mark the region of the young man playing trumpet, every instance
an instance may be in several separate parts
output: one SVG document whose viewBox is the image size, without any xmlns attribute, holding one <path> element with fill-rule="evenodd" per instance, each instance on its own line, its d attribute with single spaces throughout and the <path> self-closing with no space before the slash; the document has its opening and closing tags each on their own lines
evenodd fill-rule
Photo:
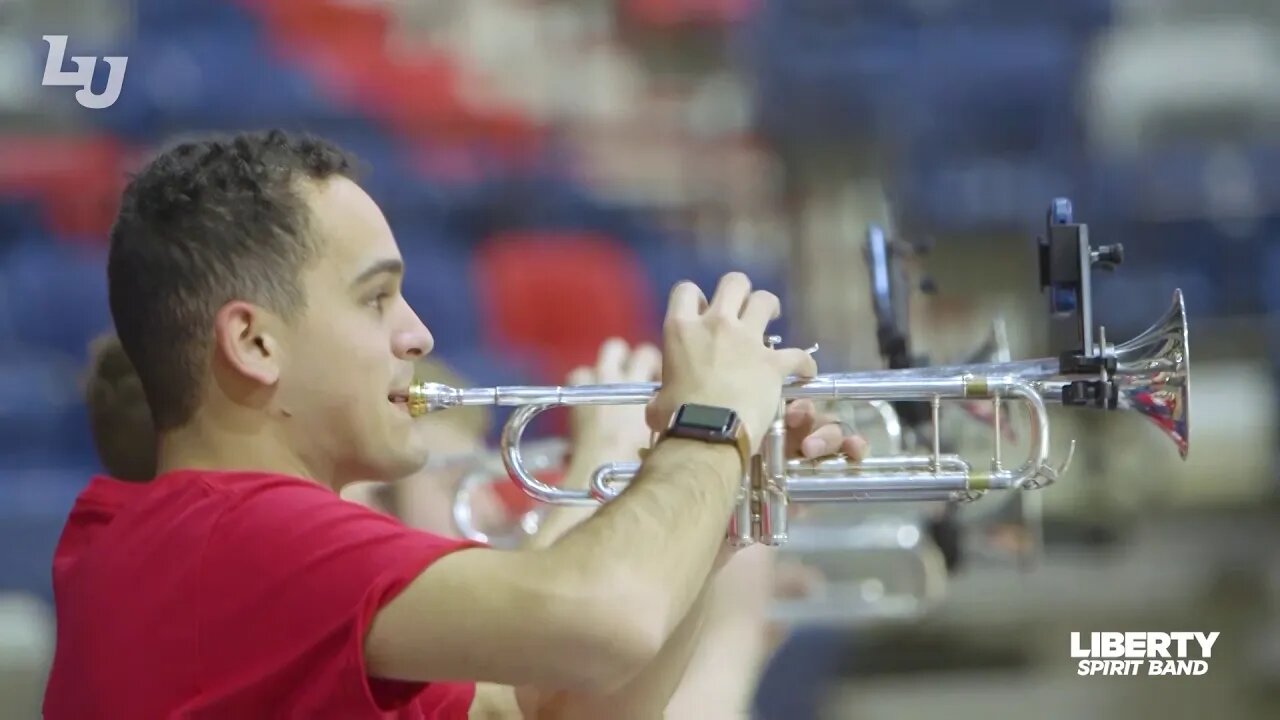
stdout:
<svg viewBox="0 0 1280 720">
<path fill-rule="evenodd" d="M 779 314 L 778 300 L 735 273 L 724 277 L 709 302 L 690 282 L 673 288 L 664 325 L 663 386 L 645 413 L 649 427 L 664 431 L 678 409 L 690 403 L 735 415 L 743 432 L 713 443 L 666 431 L 629 490 L 546 547 L 504 553 L 424 533 L 337 497 L 352 481 L 399 478 L 424 464 L 425 441 L 406 404 L 413 361 L 431 351 L 431 335 L 398 291 L 405 267 L 382 213 L 353 180 L 349 161 L 330 144 L 276 133 L 188 143 L 162 153 L 129 182 L 112 235 L 108 272 L 112 315 L 124 349 L 137 370 L 158 436 L 157 477 L 91 535 L 69 520 L 54 566 L 59 641 L 44 704 L 46 718 L 136 717 L 478 717 L 489 711 L 565 717 L 654 717 L 662 714 L 698 643 L 711 580 L 731 553 L 723 539 L 745 464 L 776 415 L 784 377 L 817 373 L 812 357 L 797 349 L 774 350 L 761 342 L 767 324 Z M 812 455 L 859 450 L 834 424 L 817 427 L 810 407 L 794 412 L 792 444 Z"/>
<path fill-rule="evenodd" d="M 738 552 L 714 580 L 702 642 L 666 708 L 666 717 L 711 719 L 740 717 L 748 705 L 761 669 L 776 643 L 777 630 L 766 623 L 769 597 L 777 593 L 801 592 L 810 579 L 804 567 L 776 564 L 775 550 L 758 545 Z M 138 491 L 136 484 L 152 480 L 155 469 L 155 433 L 139 378 L 115 335 L 107 334 L 94 340 L 85 391 L 94 442 L 109 478 L 136 483 L 130 486 L 103 478 L 94 480 L 93 512 L 81 512 L 80 522 L 86 525 L 115 512 Z M 573 462 L 564 472 L 564 487 L 585 488 L 592 470 L 600 463 L 638 458 L 638 450 L 649 445 L 650 437 L 642 406 L 578 406 L 571 409 Z M 412 527 L 448 537 L 457 536 L 450 512 L 458 476 L 425 469 L 392 483 L 358 482 L 344 487 L 343 498 L 395 516 Z M 650 345 L 631 348 L 622 340 L 612 339 L 603 343 L 596 365 L 576 368 L 567 380 L 574 385 L 637 382 L 658 379 L 661 355 Z M 448 455 L 481 452 L 489 415 L 485 408 L 475 407 L 425 417 L 421 422 L 433 425 L 432 452 Z M 555 508 L 546 518 L 529 544 L 544 547 L 591 514 L 591 510 Z M 466 381 L 438 362 L 423 358 L 416 363 L 418 379 L 460 386 Z M 491 496 L 481 494 L 473 505 L 495 525 L 503 520 L 501 504 Z"/>
</svg>

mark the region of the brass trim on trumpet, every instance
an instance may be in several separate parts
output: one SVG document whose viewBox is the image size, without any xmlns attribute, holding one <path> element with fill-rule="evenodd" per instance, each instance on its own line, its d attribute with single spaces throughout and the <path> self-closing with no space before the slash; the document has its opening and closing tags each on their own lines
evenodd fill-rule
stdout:
<svg viewBox="0 0 1280 720">
<path fill-rule="evenodd" d="M 966 378 L 965 391 L 966 397 L 981 398 L 988 397 L 990 393 L 988 384 L 985 377 L 973 377 L 971 376 Z"/>
</svg>

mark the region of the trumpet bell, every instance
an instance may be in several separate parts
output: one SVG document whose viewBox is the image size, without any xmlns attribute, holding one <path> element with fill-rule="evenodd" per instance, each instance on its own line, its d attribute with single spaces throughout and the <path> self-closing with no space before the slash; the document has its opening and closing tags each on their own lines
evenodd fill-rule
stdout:
<svg viewBox="0 0 1280 720">
<path fill-rule="evenodd" d="M 1142 334 L 1115 347 L 1117 395 L 1117 409 L 1136 411 L 1151 420 L 1173 440 L 1183 460 L 1189 452 L 1189 416 L 1190 370 L 1188 331 L 1184 299 L 1181 290 L 1175 290 L 1172 305 L 1166 314 Z"/>
</svg>

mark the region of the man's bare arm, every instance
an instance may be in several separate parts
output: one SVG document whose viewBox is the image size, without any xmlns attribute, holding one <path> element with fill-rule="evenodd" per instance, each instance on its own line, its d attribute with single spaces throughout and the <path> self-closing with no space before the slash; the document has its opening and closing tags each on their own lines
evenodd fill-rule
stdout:
<svg viewBox="0 0 1280 720">
<path fill-rule="evenodd" d="M 690 611 L 674 631 L 657 656 L 634 677 L 616 691 L 604 694 L 562 692 L 546 698 L 538 705 L 539 716 L 559 720 L 593 720 L 606 717 L 618 720 L 649 720 L 666 716 L 670 699 L 682 682 L 691 659 L 695 654 L 703 636 L 702 630 L 708 622 L 709 585 L 705 585 Z"/>
<path fill-rule="evenodd" d="M 666 716 L 675 720 L 724 720 L 748 717 L 759 678 L 770 652 L 766 635 L 768 612 L 773 596 L 776 550 L 761 544 L 737 552 L 715 576 L 710 585 L 706 605 L 706 621 L 702 626 L 694 655 L 688 662 L 681 682 L 668 703 Z"/>
<path fill-rule="evenodd" d="M 478 549 L 459 551 L 436 562 L 377 614 L 366 639 L 365 654 L 371 676 L 411 680 L 467 679 L 513 686 L 534 685 L 545 690 L 565 689 L 595 693 L 615 691 L 654 659 L 693 605 L 712 568 L 740 484 L 741 461 L 732 447 L 673 439 L 659 443 L 629 489 L 546 549 L 512 552 Z"/>
<path fill-rule="evenodd" d="M 610 696 L 565 696 L 558 705 L 565 717 L 602 717 L 601 711 L 607 709 L 615 717 L 619 708 L 636 708 L 636 717 L 660 717 L 665 706 L 666 717 L 705 720 L 745 718 L 768 653 L 766 630 L 774 583 L 775 550 L 764 546 L 754 546 L 723 557 L 720 568 L 710 576 L 704 593 L 656 659 L 634 680 Z M 567 506 L 548 511 L 536 535 L 528 540 L 531 547 L 546 547 L 595 512 L 595 508 Z M 590 448 L 584 448 L 567 470 L 562 487 L 574 489 L 586 488 L 593 467 L 611 459 Z"/>
<path fill-rule="evenodd" d="M 659 653 L 678 624 L 684 620 L 712 569 L 745 469 L 735 447 L 672 439 L 664 441 L 649 454 L 638 478 L 623 493 L 547 549 L 509 553 L 477 549 L 455 553 L 436 562 L 376 616 L 365 644 L 367 667 L 373 676 L 414 680 L 457 679 L 598 693 L 612 692 L 634 677 Z M 817 368 L 811 356 L 797 348 L 775 350 L 762 342 L 767 324 L 781 314 L 776 295 L 751 289 L 750 279 L 739 272 L 723 276 L 710 303 L 693 283 L 679 282 L 672 290 L 663 327 L 662 385 L 645 410 L 650 429 L 662 427 L 683 402 L 734 408 L 751 438 L 762 438 L 776 416 L 784 378 L 814 375 Z"/>
</svg>

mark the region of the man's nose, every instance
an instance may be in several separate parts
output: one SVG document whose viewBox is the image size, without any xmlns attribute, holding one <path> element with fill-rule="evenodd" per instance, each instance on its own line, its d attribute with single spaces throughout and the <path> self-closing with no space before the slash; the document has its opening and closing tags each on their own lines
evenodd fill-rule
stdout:
<svg viewBox="0 0 1280 720">
<path fill-rule="evenodd" d="M 434 346 L 434 339 L 429 330 L 416 314 L 411 312 L 411 321 L 406 328 L 397 333 L 393 340 L 393 350 L 396 356 L 402 359 L 411 360 L 420 358 L 430 353 Z"/>
</svg>

